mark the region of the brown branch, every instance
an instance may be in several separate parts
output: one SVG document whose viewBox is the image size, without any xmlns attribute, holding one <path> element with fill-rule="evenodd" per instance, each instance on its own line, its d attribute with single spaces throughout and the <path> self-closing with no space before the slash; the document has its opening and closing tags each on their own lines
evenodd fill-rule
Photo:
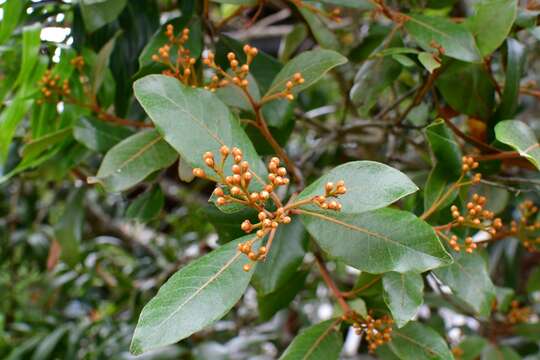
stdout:
<svg viewBox="0 0 540 360">
<path fill-rule="evenodd" d="M 345 300 L 343 294 L 337 287 L 335 283 L 332 279 L 327 269 L 323 259 L 319 252 L 315 252 L 314 255 L 322 277 L 324 281 L 333 294 L 337 300 L 340 306 L 343 310 L 345 314 L 350 314 L 353 312 L 352 310 Z"/>
<path fill-rule="evenodd" d="M 520 158 L 521 156 L 519 152 L 515 151 L 508 151 L 504 152 L 500 152 L 496 154 L 477 155 L 473 155 L 474 159 L 478 161 L 489 161 L 494 160 L 511 159 Z"/>
<path fill-rule="evenodd" d="M 482 142 L 464 133 L 454 124 L 445 116 L 441 116 L 444 121 L 449 128 L 454 132 L 454 134 L 461 138 L 470 144 L 475 146 L 481 150 L 491 153 L 495 152 L 496 153 L 500 152 L 500 150 L 488 144 Z"/>
</svg>

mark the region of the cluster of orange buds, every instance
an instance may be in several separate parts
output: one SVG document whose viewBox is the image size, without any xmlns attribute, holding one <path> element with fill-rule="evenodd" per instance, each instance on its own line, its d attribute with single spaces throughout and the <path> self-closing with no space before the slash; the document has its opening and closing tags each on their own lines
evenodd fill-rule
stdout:
<svg viewBox="0 0 540 360">
<path fill-rule="evenodd" d="M 333 210 L 340 211 L 342 207 L 341 203 L 334 199 L 341 195 L 344 195 L 347 191 L 344 180 L 340 180 L 335 183 L 331 182 L 327 182 L 325 185 L 325 195 L 318 195 L 313 197 L 311 201 L 316 205 L 323 209 Z"/>
<path fill-rule="evenodd" d="M 62 96 L 69 95 L 71 91 L 68 80 L 61 81 L 59 74 L 53 75 L 50 69 L 47 69 L 38 83 L 41 87 L 40 91 L 44 97 L 48 100 L 54 95 Z M 37 104 L 42 104 L 44 99 L 39 99 Z"/>
<path fill-rule="evenodd" d="M 255 262 L 259 261 L 265 258 L 267 251 L 267 246 L 260 246 L 258 250 L 253 249 L 253 245 L 254 239 L 252 239 L 238 245 L 238 250 L 245 255 L 250 261 Z M 251 263 L 247 263 L 243 265 L 243 270 L 247 272 L 251 269 L 252 265 Z"/>
<path fill-rule="evenodd" d="M 73 67 L 79 71 L 83 71 L 82 70 L 85 64 L 84 58 L 81 56 L 75 56 L 70 62 Z"/>
<path fill-rule="evenodd" d="M 540 236 L 536 236 L 540 228 L 540 221 L 536 221 L 535 219 L 539 209 L 532 201 L 527 200 L 520 204 L 519 209 L 521 216 L 519 222 L 512 221 L 510 227 L 510 233 L 518 237 L 525 248 L 530 252 L 536 252 L 540 246 Z"/>
<path fill-rule="evenodd" d="M 462 173 L 465 174 L 468 172 L 478 168 L 479 164 L 472 156 L 463 156 L 462 159 Z M 473 175 L 472 182 L 474 184 L 476 184 L 480 183 L 481 179 L 481 173 L 477 173 Z"/>
<path fill-rule="evenodd" d="M 185 27 L 178 36 L 175 36 L 174 31 L 174 26 L 168 23 L 165 33 L 168 39 L 168 43 L 159 48 L 157 54 L 152 55 L 152 60 L 163 64 L 169 67 L 168 69 L 163 71 L 163 74 L 169 76 L 176 78 L 186 85 L 194 85 L 196 82 L 194 66 L 196 62 L 196 59 L 190 56 L 190 51 L 184 46 L 189 39 L 189 29 Z M 172 63 L 170 53 L 173 47 L 177 47 L 176 61 Z"/>
<path fill-rule="evenodd" d="M 463 226 L 486 231 L 493 236 L 504 226 L 500 218 L 494 218 L 494 213 L 484 208 L 488 198 L 473 193 L 472 200 L 466 204 L 466 213 L 462 214 L 456 205 L 451 205 L 451 213 L 454 220 L 451 226 Z M 465 240 L 465 252 L 472 253 L 477 246 L 474 242 L 472 237 L 467 237 Z M 457 241 L 457 236 L 452 235 L 449 242 L 451 247 L 456 251 L 461 251 L 461 246 Z"/>
<path fill-rule="evenodd" d="M 228 73 L 215 63 L 215 55 L 210 51 L 207 52 L 206 56 L 203 60 L 203 63 L 217 72 L 213 75 L 210 83 L 205 88 L 211 91 L 215 91 L 217 88 L 225 86 L 232 83 L 244 89 L 248 89 L 249 83 L 247 77 L 249 73 L 251 64 L 258 53 L 258 49 L 247 44 L 243 46 L 243 51 L 246 56 L 246 62 L 242 65 L 234 52 L 227 53 L 227 57 L 232 74 Z"/>
<path fill-rule="evenodd" d="M 514 325 L 520 323 L 524 323 L 528 322 L 532 314 L 531 308 L 526 306 L 521 307 L 518 301 L 515 300 L 511 302 L 511 308 L 506 317 L 507 323 Z"/>
<path fill-rule="evenodd" d="M 430 43 L 430 47 L 436 50 L 438 54 L 434 54 L 434 58 L 435 58 L 437 62 L 441 63 L 442 59 L 441 60 L 442 57 L 445 53 L 445 48 L 440 44 L 434 40 L 433 39 Z"/>
<path fill-rule="evenodd" d="M 353 326 L 357 335 L 364 335 L 368 343 L 368 350 L 372 353 L 380 346 L 390 341 L 392 337 L 392 331 L 393 319 L 387 315 L 383 315 L 380 319 L 374 319 L 371 315 L 367 315 L 362 321 L 354 321 Z"/>
</svg>

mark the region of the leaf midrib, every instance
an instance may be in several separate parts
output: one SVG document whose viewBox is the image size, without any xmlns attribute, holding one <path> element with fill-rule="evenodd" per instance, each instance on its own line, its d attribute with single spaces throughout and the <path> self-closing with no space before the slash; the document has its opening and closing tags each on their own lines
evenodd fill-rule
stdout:
<svg viewBox="0 0 540 360">
<path fill-rule="evenodd" d="M 316 340 L 308 350 L 304 356 L 303 355 L 302 360 L 304 360 L 308 359 L 315 350 L 329 334 L 333 331 L 336 324 L 339 320 L 340 319 L 338 319 L 331 324 Z"/>
<path fill-rule="evenodd" d="M 352 224 L 346 223 L 337 219 L 328 216 L 313 212 L 303 209 L 297 209 L 300 214 L 310 215 L 342 226 L 362 233 L 376 237 L 387 242 L 393 243 L 394 245 L 402 247 L 410 250 L 416 253 L 420 253 L 440 261 L 442 260 L 432 255 L 422 252 L 406 245 L 396 241 L 382 234 L 370 231 L 364 228 Z"/>
<path fill-rule="evenodd" d="M 426 351 L 436 354 L 440 359 L 443 359 L 444 357 L 440 353 L 429 347 L 428 346 L 418 342 L 412 338 L 403 334 L 399 332 L 396 332 L 396 335 L 422 348 Z"/>
<path fill-rule="evenodd" d="M 123 162 L 117 167 L 117 171 L 123 168 L 128 164 L 141 156 L 148 150 L 161 140 L 162 140 L 162 136 L 160 134 L 159 136 L 148 143 L 142 147 L 136 152 Z"/>
<path fill-rule="evenodd" d="M 209 277 L 209 279 L 191 295 L 178 306 L 177 309 L 172 312 L 169 316 L 164 319 L 158 324 L 155 326 L 160 327 L 168 321 L 178 313 L 186 304 L 192 300 L 199 294 L 214 281 L 226 270 L 238 259 L 241 254 L 240 252 L 236 252 L 234 256 L 221 267 L 216 273 Z"/>
</svg>

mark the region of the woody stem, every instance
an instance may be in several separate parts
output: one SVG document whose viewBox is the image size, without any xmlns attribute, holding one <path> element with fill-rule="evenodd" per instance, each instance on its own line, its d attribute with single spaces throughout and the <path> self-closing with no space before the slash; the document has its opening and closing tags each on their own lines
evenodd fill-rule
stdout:
<svg viewBox="0 0 540 360">
<path fill-rule="evenodd" d="M 321 274 L 323 280 L 331 291 L 338 302 L 340 306 L 343 310 L 345 314 L 351 314 L 352 310 L 345 300 L 345 299 L 342 293 L 337 287 L 335 283 L 331 277 L 327 269 L 324 261 L 321 254 L 319 252 L 315 252 L 315 258 Z"/>
</svg>

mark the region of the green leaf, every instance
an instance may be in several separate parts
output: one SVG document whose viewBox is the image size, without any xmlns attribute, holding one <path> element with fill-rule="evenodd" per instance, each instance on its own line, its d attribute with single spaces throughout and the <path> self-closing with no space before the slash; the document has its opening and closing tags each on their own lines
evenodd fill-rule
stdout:
<svg viewBox="0 0 540 360">
<path fill-rule="evenodd" d="M 80 7 L 85 27 L 88 32 L 92 32 L 115 20 L 127 4 L 127 0 L 80 0 Z"/>
<path fill-rule="evenodd" d="M 106 72 L 108 70 L 110 57 L 114 49 L 116 43 L 116 39 L 121 35 L 122 31 L 117 31 L 115 35 L 109 40 L 103 46 L 97 54 L 95 62 L 92 67 L 92 72 L 91 76 L 92 82 L 92 93 L 97 94 L 105 78 Z"/>
<path fill-rule="evenodd" d="M 441 74 L 437 79 L 435 84 L 445 100 L 454 110 L 474 117 L 486 120 L 493 114 L 495 89 L 491 80 L 488 74 L 483 66 L 479 64 L 474 64 L 456 61 L 451 63 Z"/>
<path fill-rule="evenodd" d="M 382 281 L 384 290 L 383 295 L 385 302 L 390 310 L 397 326 L 402 327 L 413 318 L 416 314 L 423 301 L 423 294 L 424 284 L 421 274 L 410 272 L 403 273 L 389 272 L 383 275 Z"/>
<path fill-rule="evenodd" d="M 137 355 L 150 350 L 175 343 L 202 329 L 223 317 L 238 302 L 248 285 L 254 270 L 246 272 L 242 269 L 247 260 L 245 256 L 237 250 L 238 244 L 254 237 L 250 235 L 231 242 L 192 262 L 174 274 L 159 290 L 157 294 L 143 309 L 133 336 L 130 350 L 133 354 Z"/>
<path fill-rule="evenodd" d="M 458 179 L 461 173 L 461 162 L 462 154 L 461 149 L 455 138 L 455 136 L 442 119 L 438 119 L 425 128 L 425 133 L 433 155 L 435 165 L 430 173 L 424 189 L 424 206 L 425 210 L 429 209 L 435 201 L 445 194 L 449 186 Z M 443 208 L 451 204 L 459 193 L 455 191 L 441 204 L 440 208 Z"/>
<path fill-rule="evenodd" d="M 294 87 L 292 92 L 297 93 L 311 86 L 319 80 L 329 71 L 335 67 L 343 64 L 347 62 L 346 58 L 340 54 L 334 51 L 322 49 L 317 49 L 302 53 L 289 61 L 277 75 L 273 81 L 265 96 L 269 96 L 285 90 L 285 84 L 292 78 L 295 73 L 301 73 L 304 79 L 304 83 Z"/>
<path fill-rule="evenodd" d="M 2 20 L 0 23 L 0 45 L 2 44 L 12 35 L 20 20 L 22 15 L 24 15 L 24 10 L 26 6 L 27 1 L 23 0 L 8 0 L 2 5 L 3 15 Z"/>
<path fill-rule="evenodd" d="M 133 134 L 133 132 L 125 127 L 116 126 L 91 118 L 85 117 L 81 117 L 74 126 L 73 133 L 75 139 L 90 149 L 101 153 L 106 152 L 114 146 L 129 136 Z"/>
<path fill-rule="evenodd" d="M 54 232 L 56 240 L 60 243 L 61 249 L 61 258 L 72 267 L 75 266 L 79 259 L 80 253 L 80 243 L 82 238 L 82 234 L 84 219 L 84 201 L 85 193 L 84 188 L 73 190 L 67 200 L 63 214 L 60 220 L 54 227 Z"/>
<path fill-rule="evenodd" d="M 454 263 L 448 266 L 439 268 L 434 270 L 435 275 L 446 285 L 450 287 L 455 295 L 464 301 L 472 307 L 474 311 L 482 316 L 486 316 L 490 314 L 492 302 L 495 297 L 495 288 L 488 274 L 485 262 L 481 255 L 477 253 L 470 254 L 463 252 L 454 254 Z"/>
<path fill-rule="evenodd" d="M 321 47 L 329 49 L 338 50 L 339 46 L 339 41 L 335 34 L 333 33 L 321 19 L 320 17 L 311 10 L 303 6 L 296 6 L 295 4 L 296 9 L 301 13 L 305 21 L 308 25 L 314 38 Z"/>
<path fill-rule="evenodd" d="M 418 54 L 418 59 L 423 66 L 427 69 L 429 73 L 431 73 L 438 68 L 440 68 L 441 64 L 438 60 L 436 60 L 433 54 L 428 52 L 422 52 Z"/>
<path fill-rule="evenodd" d="M 405 272 L 410 271 L 421 272 L 451 263 L 451 258 L 437 238 L 432 227 L 409 212 L 388 208 L 357 214 L 349 214 L 338 212 L 322 214 L 304 209 L 300 210 L 302 220 L 310 233 L 325 252 L 360 270 L 372 273 L 382 273 L 390 271 Z"/>
<path fill-rule="evenodd" d="M 257 301 L 260 320 L 265 321 L 270 320 L 275 313 L 282 309 L 286 308 L 300 291 L 304 288 L 306 278 L 309 272 L 305 271 L 297 271 L 290 275 L 292 275 L 283 286 L 270 293 L 262 295 L 260 294 L 257 295 Z M 260 262 L 257 267 L 262 264 Z"/>
<path fill-rule="evenodd" d="M 385 57 L 378 57 L 364 63 L 360 68 L 355 76 L 354 83 L 350 93 L 350 98 L 356 105 L 361 106 L 367 111 L 379 100 L 381 93 L 391 85 L 400 75 L 402 68 L 400 64 L 391 58 Z"/>
<path fill-rule="evenodd" d="M 138 133 L 124 140 L 113 147 L 109 151 L 105 156 L 95 177 L 88 178 L 88 183 L 101 183 L 108 191 L 117 192 L 125 190 L 143 180 L 152 173 L 163 168 L 170 166 L 177 158 L 176 152 L 164 141 L 162 136 L 155 130 L 147 130 Z"/>
<path fill-rule="evenodd" d="M 303 23 L 299 23 L 294 26 L 291 32 L 288 33 L 283 39 L 280 44 L 279 53 L 279 57 L 282 62 L 288 61 L 291 56 L 298 48 L 306 38 L 308 34 L 307 27 Z"/>
<path fill-rule="evenodd" d="M 536 266 L 531 272 L 527 280 L 527 292 L 531 293 L 534 292 L 540 291 L 540 266 Z"/>
<path fill-rule="evenodd" d="M 522 360 L 521 356 L 517 353 L 511 348 L 506 346 L 499 346 L 491 344 L 487 345 L 482 352 L 480 359 L 483 360 L 495 360 L 493 359 L 500 360 Z"/>
<path fill-rule="evenodd" d="M 454 358 L 445 341 L 435 330 L 425 325 L 415 322 L 411 322 L 401 329 L 396 329 L 392 334 L 392 341 L 388 344 L 392 352 L 402 360 L 453 360 Z"/>
<path fill-rule="evenodd" d="M 160 186 L 154 186 L 154 187 L 140 195 L 132 202 L 126 211 L 126 217 L 128 218 L 135 219 L 141 222 L 147 222 L 157 217 L 159 214 L 164 204 L 165 199 L 162 191 Z"/>
<path fill-rule="evenodd" d="M 528 125 L 521 121 L 517 120 L 505 120 L 497 124 L 495 128 L 495 135 L 497 140 L 512 147 L 520 153 L 520 155 L 526 158 L 538 168 L 536 169 L 540 169 L 540 146 L 533 130 Z"/>
<path fill-rule="evenodd" d="M 312 326 L 302 331 L 287 348 L 279 359 L 282 360 L 327 360 L 338 359 L 343 344 L 342 339 L 336 327 L 338 323 L 337 319 L 332 319 Z"/>
<path fill-rule="evenodd" d="M 63 141 L 71 135 L 73 129 L 69 127 L 52 132 L 46 135 L 31 141 L 24 146 L 21 151 L 23 157 L 27 157 L 32 158 L 37 156 L 46 150 Z"/>
<path fill-rule="evenodd" d="M 508 38 L 506 41 L 506 72 L 502 98 L 499 106 L 491 121 L 493 127 L 499 121 L 513 118 L 518 108 L 520 91 L 520 84 L 522 75 L 525 69 L 525 63 L 527 55 L 527 49 L 525 45 L 512 38 Z"/>
<path fill-rule="evenodd" d="M 472 33 L 475 38 L 481 54 L 484 57 L 490 54 L 498 48 L 504 41 L 508 35 L 516 18 L 517 14 L 518 2 L 514 0 L 484 0 L 475 4 L 476 11 L 473 16 L 469 17 L 465 24 Z"/>
<path fill-rule="evenodd" d="M 55 328 L 56 329 L 49 333 L 46 337 L 41 340 L 39 344 L 36 348 L 31 359 L 32 360 L 46 360 L 52 357 L 53 352 L 64 336 L 68 332 L 69 328 L 67 324 Z"/>
<path fill-rule="evenodd" d="M 474 336 L 469 336 L 459 343 L 458 348 L 462 350 L 463 354 L 460 356 L 460 360 L 474 360 L 478 359 L 486 345 L 488 345 L 488 341 L 482 337 L 472 335 Z"/>
<path fill-rule="evenodd" d="M 342 205 L 341 213 L 360 213 L 385 207 L 408 195 L 413 193 L 418 190 L 417 186 L 404 174 L 398 170 L 384 164 L 372 161 L 353 161 L 336 167 L 311 184 L 299 194 L 298 200 L 302 200 L 311 198 L 317 195 L 324 195 L 325 191 L 324 189 L 327 182 L 337 183 L 339 180 L 343 180 L 347 189 L 346 194 L 340 195 L 338 200 Z M 322 211 L 314 206 L 313 209 L 318 209 L 317 212 Z"/>
<path fill-rule="evenodd" d="M 244 157 L 250 164 L 251 169 L 262 177 L 266 174 L 266 170 L 249 139 L 235 117 L 223 103 L 212 93 L 202 89 L 183 86 L 177 79 L 161 75 L 151 75 L 134 82 L 135 95 L 158 129 L 168 143 L 177 150 L 181 157 L 193 167 L 207 168 L 202 157 L 205 152 L 210 151 L 217 155 L 221 146 L 225 145 L 231 148 L 235 146 L 243 151 Z"/>
<path fill-rule="evenodd" d="M 40 35 L 41 33 L 41 26 L 37 24 L 30 26 L 23 27 L 22 52 L 22 58 L 21 69 L 15 82 L 15 86 L 24 84 L 30 81 L 31 74 L 39 60 L 39 50 L 41 43 Z"/>
<path fill-rule="evenodd" d="M 460 24 L 456 24 L 445 18 L 439 17 L 432 17 L 421 15 L 411 15 L 405 24 L 405 28 L 424 50 L 428 51 L 433 50 L 433 40 L 444 48 L 445 55 L 456 59 L 468 62 L 481 62 L 481 56 L 473 37 L 466 27 Z"/>
<path fill-rule="evenodd" d="M 290 224 L 278 227 L 275 237 L 273 241 L 271 250 L 265 260 L 259 263 L 253 278 L 253 285 L 259 295 L 266 295 L 271 293 L 284 286 L 297 271 L 303 260 L 306 250 L 306 233 L 302 224 L 299 220 L 295 219 Z"/>
<path fill-rule="evenodd" d="M 373 4 L 368 0 L 321 0 L 322 3 L 330 4 L 340 6 L 353 8 L 365 10 L 369 10 L 373 9 Z"/>
</svg>

